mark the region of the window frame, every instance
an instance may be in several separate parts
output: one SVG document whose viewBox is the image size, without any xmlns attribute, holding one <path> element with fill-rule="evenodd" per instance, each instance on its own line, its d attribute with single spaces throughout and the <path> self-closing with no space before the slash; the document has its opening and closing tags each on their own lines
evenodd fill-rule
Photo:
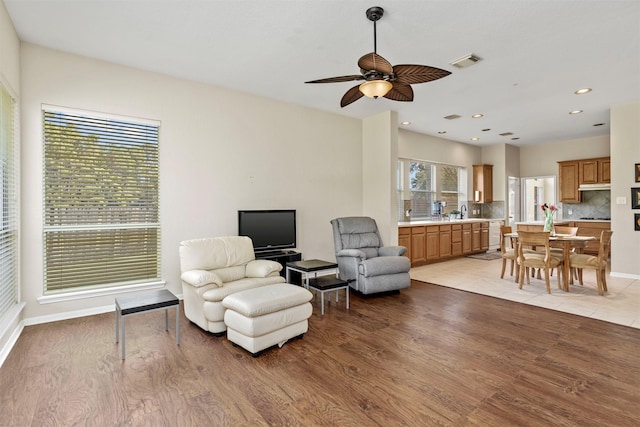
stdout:
<svg viewBox="0 0 640 427">
<path fill-rule="evenodd" d="M 403 221 L 405 217 L 405 200 L 411 200 L 411 215 L 413 220 L 428 220 L 432 219 L 432 215 L 433 201 L 441 200 L 444 194 L 457 194 L 457 205 L 454 206 L 449 204 L 442 209 L 445 214 L 454 210 L 458 210 L 461 205 L 465 203 L 464 199 L 466 192 L 466 182 L 465 180 L 467 167 L 459 166 L 431 161 L 427 161 L 409 158 L 398 158 L 398 165 L 397 193 L 398 201 L 398 220 Z M 417 190 L 411 189 L 411 163 L 417 163 L 427 165 L 431 168 L 431 189 L 421 190 Z M 443 190 L 442 179 L 442 167 L 449 167 L 457 169 L 457 191 Z M 432 201 L 426 205 L 424 212 L 416 212 L 413 195 L 416 192 L 427 194 L 427 199 Z"/>
<path fill-rule="evenodd" d="M 160 178 L 160 121 L 49 105 L 42 105 L 43 147 L 43 295 L 39 302 L 55 302 L 68 297 L 85 297 L 135 289 L 143 289 L 164 286 L 161 277 Z M 73 184 L 68 184 L 70 190 L 61 187 L 59 174 L 47 171 L 47 165 L 53 162 L 73 161 L 95 166 L 84 168 L 85 179 L 95 173 L 97 183 L 95 194 L 104 197 L 101 215 L 89 202 L 87 207 L 64 203 L 68 200 L 84 202 L 78 195 L 73 200 Z M 141 205 L 116 201 L 112 188 L 117 169 L 122 175 L 123 187 L 134 192 L 131 197 Z M 103 283 L 96 283 L 98 273 L 82 275 L 80 264 L 86 259 L 92 265 L 101 267 L 105 277 L 113 277 Z M 77 153 L 66 158 L 64 148 L 60 157 L 48 151 L 53 145 L 52 135 L 69 144 L 68 155 L 75 149 Z M 55 119 L 59 117 L 58 130 L 68 127 L 76 133 L 66 136 L 63 131 L 53 133 Z M 88 241 L 93 238 L 86 249 L 88 256 L 78 255 L 82 240 Z M 61 202 L 50 203 L 47 197 L 65 195 L 69 198 L 60 197 Z M 131 256 L 138 247 L 145 251 L 139 259 Z M 155 134 L 139 136 L 144 132 L 135 127 L 155 130 Z M 61 276 L 69 279 L 70 286 L 50 284 L 61 283 Z M 107 184 L 102 185 L 100 173 L 107 174 Z M 65 257 L 71 257 L 76 264 L 65 265 Z M 76 120 L 77 128 L 71 128 L 69 120 Z M 88 214 L 89 223 L 83 221 L 84 210 Z M 133 269 L 142 269 L 142 272 L 126 273 Z M 128 262 L 123 254 L 128 254 L 133 261 Z M 53 118 L 48 129 L 46 123 L 48 118 Z M 138 218 L 137 211 L 144 211 L 148 211 Z M 53 272 L 51 260 L 59 270 Z M 113 273 L 118 267 L 123 267 L 120 273 Z M 86 156 L 81 155 L 81 148 L 85 148 Z M 54 236 L 60 236 L 58 243 L 54 242 Z M 47 147 L 47 137 L 51 139 Z M 82 285 L 82 280 L 90 281 Z M 114 250 L 104 252 L 105 248 Z"/>
</svg>

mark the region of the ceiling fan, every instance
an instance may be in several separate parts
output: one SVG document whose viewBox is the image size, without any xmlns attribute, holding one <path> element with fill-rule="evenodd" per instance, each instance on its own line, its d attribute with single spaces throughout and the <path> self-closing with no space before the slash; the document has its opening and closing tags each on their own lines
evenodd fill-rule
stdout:
<svg viewBox="0 0 640 427">
<path fill-rule="evenodd" d="M 395 101 L 412 102 L 414 96 L 411 84 L 430 82 L 448 76 L 451 72 L 430 66 L 406 64 L 393 66 L 384 58 L 377 54 L 376 23 L 384 14 L 383 7 L 372 7 L 366 10 L 366 16 L 374 24 L 374 52 L 363 55 L 358 61 L 361 74 L 341 76 L 309 81 L 304 83 L 329 83 L 364 80 L 365 82 L 355 86 L 348 90 L 341 99 L 340 106 L 344 107 L 365 96 L 373 98 L 383 97 Z"/>
</svg>

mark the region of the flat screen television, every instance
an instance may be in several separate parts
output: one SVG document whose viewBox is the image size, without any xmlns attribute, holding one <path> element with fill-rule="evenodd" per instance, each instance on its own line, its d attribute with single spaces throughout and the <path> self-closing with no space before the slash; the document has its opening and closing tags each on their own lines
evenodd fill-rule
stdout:
<svg viewBox="0 0 640 427">
<path fill-rule="evenodd" d="M 255 252 L 263 252 L 267 251 L 287 249 L 296 247 L 296 210 L 238 210 L 238 235 L 243 236 L 247 236 L 252 239 Z"/>
</svg>

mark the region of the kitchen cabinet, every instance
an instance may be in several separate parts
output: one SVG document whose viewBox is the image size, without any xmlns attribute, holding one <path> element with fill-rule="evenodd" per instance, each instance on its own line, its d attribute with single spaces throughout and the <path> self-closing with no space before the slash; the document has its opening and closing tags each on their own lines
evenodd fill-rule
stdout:
<svg viewBox="0 0 640 427">
<path fill-rule="evenodd" d="M 582 201 L 579 186 L 583 184 L 601 184 L 610 183 L 610 157 L 604 157 L 602 158 L 584 159 L 558 162 L 559 167 L 558 174 L 559 201 L 569 203 L 579 203 Z"/>
<path fill-rule="evenodd" d="M 482 224 L 481 222 L 480 241 L 480 250 L 485 251 L 489 249 L 489 223 L 487 222 L 483 222 Z"/>
<path fill-rule="evenodd" d="M 489 247 L 489 221 L 470 221 L 450 224 L 446 223 L 408 226 L 398 228 L 398 239 L 399 245 L 409 248 L 405 254 L 411 261 L 411 265 L 416 266 L 428 263 L 437 262 L 459 256 L 487 251 Z"/>
<path fill-rule="evenodd" d="M 451 225 L 446 225 L 444 226 L 439 226 L 439 257 L 442 258 L 451 256 L 452 248 L 452 244 Z"/>
<path fill-rule="evenodd" d="M 458 256 L 462 255 L 462 224 L 455 224 L 451 226 L 452 231 L 451 232 L 451 240 L 452 244 L 451 255 L 454 256 Z"/>
<path fill-rule="evenodd" d="M 427 231 L 426 238 L 426 259 L 429 261 L 433 261 L 439 259 L 439 226 L 426 226 Z"/>
<path fill-rule="evenodd" d="M 406 247 L 407 251 L 405 252 L 405 256 L 412 260 L 411 249 L 411 228 L 406 227 L 402 227 L 398 229 L 398 245 Z"/>
<path fill-rule="evenodd" d="M 463 254 L 468 254 L 472 253 L 472 234 L 471 225 L 470 223 L 468 224 L 463 224 L 462 235 L 462 240 Z"/>
<path fill-rule="evenodd" d="M 481 164 L 483 165 L 473 165 L 473 191 L 474 202 L 481 203 L 489 203 L 493 202 L 493 188 L 492 190 L 493 182 L 492 178 L 493 170 L 493 165 Z"/>
<path fill-rule="evenodd" d="M 559 198 L 560 202 L 571 203 L 581 203 L 581 195 L 578 189 L 579 185 L 579 162 L 577 161 L 568 161 L 558 162 L 559 166 L 558 178 Z"/>
<path fill-rule="evenodd" d="M 479 252 L 481 249 L 481 224 L 479 223 L 473 223 L 471 229 L 471 244 L 472 252 Z"/>
<path fill-rule="evenodd" d="M 589 159 L 579 160 L 579 184 L 595 184 L 610 183 L 610 158 L 596 158 L 594 159 Z"/>
<path fill-rule="evenodd" d="M 422 263 L 426 261 L 426 240 L 425 242 L 426 235 L 426 231 L 424 226 L 419 226 L 415 227 L 411 227 L 411 255 L 410 259 L 412 263 Z"/>
</svg>

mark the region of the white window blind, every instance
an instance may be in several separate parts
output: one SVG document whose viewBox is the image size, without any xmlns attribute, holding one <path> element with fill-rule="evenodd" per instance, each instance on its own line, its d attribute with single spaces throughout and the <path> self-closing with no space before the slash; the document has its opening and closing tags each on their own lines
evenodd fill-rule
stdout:
<svg viewBox="0 0 640 427">
<path fill-rule="evenodd" d="M 96 116 L 90 113 L 63 111 L 45 108 L 43 112 L 44 146 L 44 236 L 45 258 L 45 293 L 71 291 L 80 288 L 110 287 L 158 281 L 160 274 L 160 260 L 158 124 L 118 118 Z"/>
<path fill-rule="evenodd" d="M 0 172 L 1 178 L 0 217 L 0 320 L 18 301 L 18 289 L 17 282 L 18 278 L 17 257 L 17 206 L 15 158 L 15 151 L 16 101 L 0 82 Z"/>
</svg>

